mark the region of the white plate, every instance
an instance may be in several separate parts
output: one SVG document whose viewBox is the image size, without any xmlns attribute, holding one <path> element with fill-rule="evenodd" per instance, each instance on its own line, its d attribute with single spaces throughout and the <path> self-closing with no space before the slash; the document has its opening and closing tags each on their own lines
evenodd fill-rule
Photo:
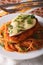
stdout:
<svg viewBox="0 0 43 65">
<path fill-rule="evenodd" d="M 13 59 L 20 60 L 31 59 L 37 57 L 41 55 L 43 55 L 43 49 L 41 49 L 39 50 L 26 53 L 21 53 L 15 52 L 11 52 L 4 50 L 1 46 L 0 49 L 0 54 L 1 54 L 6 57 Z M 16 14 L 11 14 L 4 16 L 0 18 L 0 26 L 4 23 L 8 22 L 10 20 L 20 14 L 21 13 L 14 13 Z M 38 16 L 36 16 L 40 23 L 43 24 L 43 18 L 42 18 Z"/>
</svg>

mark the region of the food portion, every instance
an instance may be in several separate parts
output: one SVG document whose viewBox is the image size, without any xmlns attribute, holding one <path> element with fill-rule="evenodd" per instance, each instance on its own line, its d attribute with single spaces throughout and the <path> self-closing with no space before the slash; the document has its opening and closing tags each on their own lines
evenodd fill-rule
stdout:
<svg viewBox="0 0 43 65">
<path fill-rule="evenodd" d="M 21 14 L 22 15 L 18 15 L 16 18 L 12 19 L 12 21 L 10 25 L 8 26 L 8 30 L 9 36 L 13 36 L 21 33 L 27 30 L 27 29 L 31 29 L 32 28 L 36 25 L 36 21 L 35 16 L 31 15 Z"/>
<path fill-rule="evenodd" d="M 0 13 L 0 17 L 4 16 L 8 14 L 8 12 L 2 11 Z"/>
<path fill-rule="evenodd" d="M 42 33 L 40 32 L 40 30 L 42 30 L 43 33 L 43 30 L 42 29 L 43 29 L 43 28 L 41 28 L 40 24 L 38 22 L 37 18 L 34 15 L 28 15 L 28 14 L 20 14 L 20 15 L 18 15 L 18 16 L 10 21 L 2 25 L 0 28 L 0 45 L 5 48 L 4 49 L 6 49 L 7 51 L 28 52 L 28 51 L 36 50 L 39 49 L 43 47 L 43 43 L 42 40 L 43 40 L 43 38 L 42 38 Z M 39 33 L 37 33 L 39 31 Z M 36 38 L 39 37 L 39 38 Z M 35 36 L 35 35 L 37 35 Z M 36 37 L 36 36 L 38 36 Z M 41 28 L 41 29 L 40 28 Z M 38 40 L 37 40 L 38 39 Z"/>
<path fill-rule="evenodd" d="M 33 14 L 35 14 L 39 16 L 43 17 L 43 7 L 40 7 L 30 12 Z"/>
<path fill-rule="evenodd" d="M 0 4 L 3 5 L 1 4 L 6 4 L 17 3 L 21 2 L 21 0 L 0 0 Z"/>
</svg>

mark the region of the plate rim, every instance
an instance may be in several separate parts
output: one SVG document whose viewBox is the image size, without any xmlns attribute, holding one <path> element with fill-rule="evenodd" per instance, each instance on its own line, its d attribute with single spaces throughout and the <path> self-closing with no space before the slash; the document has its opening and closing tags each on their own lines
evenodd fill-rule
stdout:
<svg viewBox="0 0 43 65">
<path fill-rule="evenodd" d="M 31 57 L 33 58 L 15 58 L 16 61 L 17 60 L 23 60 L 35 58 L 36 57 Z M 1 19 L 4 17 L 8 16 L 9 15 L 15 15 L 13 14 L 9 14 L 7 15 L 0 18 Z M 40 54 L 36 56 L 37 57 L 43 54 L 43 53 Z M 42 50 L 38 50 L 36 51 L 41 51 L 39 52 L 43 51 L 43 48 Z M 5 52 L 8 52 L 4 50 L 2 50 Z M 14 58 L 10 58 L 13 59 L 14 59 Z M 15 14 L 16 14 L 16 13 L 15 12 Z M 20 13 L 19 12 L 19 14 L 20 14 Z M 33 51 L 32 50 L 32 52 L 33 52 Z M 1 52 L 1 54 L 2 54 L 2 53 Z"/>
</svg>

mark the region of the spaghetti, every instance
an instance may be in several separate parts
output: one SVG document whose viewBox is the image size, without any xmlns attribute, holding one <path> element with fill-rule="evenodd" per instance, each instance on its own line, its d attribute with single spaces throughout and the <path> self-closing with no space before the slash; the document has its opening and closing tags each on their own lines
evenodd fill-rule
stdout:
<svg viewBox="0 0 43 65">
<path fill-rule="evenodd" d="M 22 39 L 23 37 L 23 35 L 21 39 L 22 41 L 20 41 L 16 43 L 15 42 L 14 38 L 15 40 L 16 38 L 16 36 L 9 36 L 8 32 L 7 34 L 8 30 L 8 25 L 12 22 L 8 22 L 4 24 L 3 24 L 1 28 L 0 26 L 0 44 L 3 48 L 4 46 L 4 50 L 5 49 L 8 51 L 13 51 L 22 52 L 26 52 L 36 50 L 42 48 L 43 48 L 43 36 L 42 38 L 43 34 L 43 26 L 42 28 L 39 24 L 38 27 L 37 31 L 33 32 L 35 34 L 30 34 L 32 35 L 27 38 L 25 40 L 25 37 L 23 41 Z"/>
</svg>

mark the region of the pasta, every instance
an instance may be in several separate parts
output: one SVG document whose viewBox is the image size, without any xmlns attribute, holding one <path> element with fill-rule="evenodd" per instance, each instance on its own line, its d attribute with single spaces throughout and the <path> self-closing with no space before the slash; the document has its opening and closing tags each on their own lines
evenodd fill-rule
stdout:
<svg viewBox="0 0 43 65">
<path fill-rule="evenodd" d="M 27 38 L 26 39 L 22 40 L 22 38 L 21 39 L 22 41 L 19 41 L 19 42 L 15 43 L 14 38 L 16 38 L 16 36 L 14 36 L 12 37 L 12 36 L 9 36 L 9 34 L 7 33 L 8 32 L 8 27 L 11 22 L 8 22 L 2 25 L 2 26 L 0 27 L 0 44 L 4 49 L 6 49 L 7 51 L 12 51 L 13 52 L 13 51 L 17 51 L 17 52 L 28 52 L 28 51 L 33 51 L 33 50 L 36 50 L 41 48 L 43 48 L 43 37 L 42 36 L 43 36 L 43 27 L 41 27 L 39 24 L 38 27 L 37 31 L 33 32 L 34 34 L 33 34 Z M 35 36 L 35 35 L 37 35 Z M 37 37 L 36 37 L 37 36 Z"/>
</svg>

